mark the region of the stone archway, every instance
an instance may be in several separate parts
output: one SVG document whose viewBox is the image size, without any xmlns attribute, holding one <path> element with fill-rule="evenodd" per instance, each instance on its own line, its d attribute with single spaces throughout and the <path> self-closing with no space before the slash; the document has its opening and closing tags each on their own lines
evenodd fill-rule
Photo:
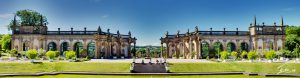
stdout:
<svg viewBox="0 0 300 78">
<path fill-rule="evenodd" d="M 78 58 L 80 54 L 79 54 L 82 49 L 83 51 L 83 43 L 79 42 L 77 42 L 74 44 L 73 51 L 77 52 L 76 53 L 76 54 Z"/>
<path fill-rule="evenodd" d="M 213 43 L 213 51 L 214 55 L 213 53 L 214 56 L 219 56 L 220 52 L 223 51 L 223 47 L 222 43 L 218 41 L 218 42 Z"/>
<path fill-rule="evenodd" d="M 95 51 L 96 47 L 95 42 L 90 42 L 89 44 L 88 42 L 87 50 L 87 54 L 89 58 L 94 58 L 95 54 Z"/>
<path fill-rule="evenodd" d="M 30 48 L 30 42 L 29 41 L 25 41 L 23 44 L 23 51 L 28 51 Z"/>
<path fill-rule="evenodd" d="M 67 42 L 63 42 L 62 44 L 61 42 L 60 51 L 60 55 L 64 55 L 64 52 L 67 51 L 68 51 L 69 43 Z"/>
<path fill-rule="evenodd" d="M 233 42 L 229 42 L 228 44 L 227 42 L 227 46 L 226 49 L 227 47 L 227 52 L 231 53 L 232 51 L 236 51 L 236 46 Z"/>
<path fill-rule="evenodd" d="M 245 42 L 242 42 L 240 45 L 240 51 L 242 52 L 243 51 L 247 51 L 248 53 L 249 49 L 248 47 L 250 46 Z"/>
<path fill-rule="evenodd" d="M 200 51 L 201 49 L 201 54 L 202 58 L 205 58 L 209 56 L 209 43 L 205 41 L 201 42 L 200 46 L 201 44 L 201 48 Z"/>
<path fill-rule="evenodd" d="M 56 46 L 57 47 L 56 43 L 54 42 L 50 42 L 48 45 L 48 51 L 56 51 L 57 50 Z"/>
</svg>

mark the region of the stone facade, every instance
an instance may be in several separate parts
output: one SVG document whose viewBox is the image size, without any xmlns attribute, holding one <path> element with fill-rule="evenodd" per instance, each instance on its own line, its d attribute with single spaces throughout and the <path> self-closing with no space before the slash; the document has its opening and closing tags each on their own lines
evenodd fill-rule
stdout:
<svg viewBox="0 0 300 78">
<path fill-rule="evenodd" d="M 165 47 L 167 49 L 161 49 L 164 51 L 162 51 L 164 55 L 165 56 L 169 58 L 173 57 L 180 58 L 178 57 L 189 58 L 198 59 L 205 58 L 208 56 L 211 58 L 216 56 L 216 52 L 219 52 L 225 50 L 235 51 L 239 52 L 244 51 L 255 50 L 259 52 L 272 49 L 276 51 L 277 51 L 284 48 L 284 44 L 285 34 L 284 29 L 289 25 L 284 25 L 283 19 L 281 19 L 281 24 L 277 26 L 275 22 L 274 25 L 266 25 L 263 23 L 260 25 L 256 24 L 256 18 L 254 18 L 254 22 L 250 24 L 249 29 L 249 31 L 239 31 L 237 27 L 235 31 L 226 31 L 225 27 L 223 31 L 213 31 L 211 27 L 209 31 L 199 31 L 197 26 L 196 26 L 194 31 L 192 32 L 188 32 L 180 34 L 179 29 L 177 33 L 177 34 L 170 35 L 167 31 L 165 34 L 165 36 L 160 38 L 161 42 L 161 46 Z M 220 48 L 216 51 L 214 48 L 214 44 L 218 44 Z M 202 52 L 205 48 L 201 47 L 204 46 L 209 48 L 208 53 L 206 52 Z M 195 56 L 191 56 L 193 52 Z"/>
<path fill-rule="evenodd" d="M 106 32 L 103 32 L 101 29 L 99 25 L 98 30 L 94 31 L 87 31 L 85 27 L 83 31 L 74 31 L 72 27 L 70 31 L 60 31 L 60 28 L 58 28 L 58 31 L 48 31 L 47 26 L 44 25 L 40 26 L 17 26 L 15 25 L 12 29 L 12 43 L 11 47 L 18 50 L 19 51 L 26 51 L 30 49 L 44 49 L 48 51 L 49 50 L 60 51 L 60 55 L 64 56 L 63 52 L 65 51 L 72 50 L 76 52 L 78 57 L 79 51 L 84 49 L 87 50 L 88 57 L 93 58 L 129 58 L 132 56 L 130 50 L 131 52 L 131 48 L 134 48 L 136 43 L 136 38 L 131 36 L 131 32 L 129 31 L 127 35 L 121 34 L 120 34 L 118 30 L 116 34 L 112 33 L 111 34 L 108 28 Z"/>
</svg>

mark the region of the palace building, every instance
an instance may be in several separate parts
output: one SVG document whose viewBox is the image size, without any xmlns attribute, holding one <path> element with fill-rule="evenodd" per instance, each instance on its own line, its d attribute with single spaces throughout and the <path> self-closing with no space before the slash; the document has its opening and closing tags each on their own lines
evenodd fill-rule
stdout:
<svg viewBox="0 0 300 78">
<path fill-rule="evenodd" d="M 289 25 L 284 25 L 283 17 L 282 19 L 281 17 L 281 22 L 280 26 L 275 23 L 275 21 L 273 25 L 265 25 L 264 22 L 260 25 L 256 23 L 256 17 L 254 17 L 254 19 L 253 23 L 251 23 L 249 27 L 249 31 L 239 31 L 237 27 L 235 31 L 226 31 L 225 27 L 223 31 L 213 31 L 211 27 L 209 31 L 202 31 L 198 30 L 198 27 L 196 26 L 194 31 L 189 33 L 189 29 L 186 33 L 180 33 L 179 31 L 175 34 L 170 34 L 166 31 L 165 36 L 160 38 L 161 42 L 161 46 L 165 47 L 167 49 L 162 49 L 163 55 L 169 58 L 173 57 L 180 58 L 178 57 L 186 58 L 190 58 L 197 59 L 206 58 L 209 56 L 210 58 L 214 57 L 218 57 L 217 56 L 218 53 L 225 50 L 226 51 L 230 52 L 234 51 L 239 52 L 244 51 L 255 50 L 260 53 L 266 50 L 271 50 L 271 49 L 276 51 L 280 50 L 284 48 L 285 34 L 284 30 Z"/>
<path fill-rule="evenodd" d="M 79 51 L 84 50 L 88 51 L 87 52 L 87 56 L 91 58 L 129 58 L 132 56 L 130 50 L 131 52 L 131 48 L 134 48 L 136 43 L 136 38 L 131 36 L 131 32 L 129 30 L 128 34 L 120 34 L 118 30 L 117 33 L 111 33 L 108 28 L 106 32 L 101 30 L 100 25 L 97 30 L 93 31 L 87 31 L 85 27 L 83 31 L 79 31 L 73 30 L 73 28 L 72 27 L 70 31 L 61 31 L 59 27 L 57 31 L 49 31 L 46 25 L 41 20 L 41 24 L 38 26 L 17 26 L 16 21 L 16 16 L 14 19 L 14 24 L 12 28 L 12 43 L 11 47 L 19 51 L 26 51 L 30 49 L 42 49 L 47 50 L 60 51 L 60 55 L 64 55 L 64 51 L 72 50 L 76 52 L 78 58 L 79 54 Z"/>
</svg>

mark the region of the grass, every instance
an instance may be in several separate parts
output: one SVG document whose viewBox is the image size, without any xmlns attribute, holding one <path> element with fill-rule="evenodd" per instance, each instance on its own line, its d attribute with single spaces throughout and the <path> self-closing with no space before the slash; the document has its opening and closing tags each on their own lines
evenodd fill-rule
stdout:
<svg viewBox="0 0 300 78">
<path fill-rule="evenodd" d="M 64 74 L 60 74 L 58 75 L 53 75 L 37 76 L 22 76 L 6 77 L 7 78 L 293 78 L 291 77 L 269 77 L 255 76 L 239 75 L 175 75 L 177 76 L 169 75 L 133 75 L 135 76 L 131 75 L 74 75 Z"/>
<path fill-rule="evenodd" d="M 2 62 L 4 63 L 0 63 L 0 73 L 27 73 L 46 72 L 52 72 L 71 71 L 81 71 L 98 72 L 129 72 L 130 70 L 130 63 L 110 63 L 92 62 L 46 62 L 38 64 L 35 64 L 27 62 Z"/>
<path fill-rule="evenodd" d="M 224 72 L 241 71 L 251 72 L 268 73 L 289 73 L 300 74 L 300 63 L 255 63 L 237 62 L 232 62 L 228 63 L 169 63 L 168 67 L 170 67 L 171 72 Z"/>
</svg>

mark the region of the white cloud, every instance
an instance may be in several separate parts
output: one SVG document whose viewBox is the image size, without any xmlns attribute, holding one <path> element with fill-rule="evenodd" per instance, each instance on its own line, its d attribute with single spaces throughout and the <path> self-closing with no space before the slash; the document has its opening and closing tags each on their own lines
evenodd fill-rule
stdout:
<svg viewBox="0 0 300 78">
<path fill-rule="evenodd" d="M 13 18 L 14 14 L 8 13 L 4 13 L 6 14 L 0 14 L 0 19 L 8 19 Z"/>
<path fill-rule="evenodd" d="M 107 14 L 100 17 L 105 18 L 109 17 L 109 15 Z"/>
</svg>

